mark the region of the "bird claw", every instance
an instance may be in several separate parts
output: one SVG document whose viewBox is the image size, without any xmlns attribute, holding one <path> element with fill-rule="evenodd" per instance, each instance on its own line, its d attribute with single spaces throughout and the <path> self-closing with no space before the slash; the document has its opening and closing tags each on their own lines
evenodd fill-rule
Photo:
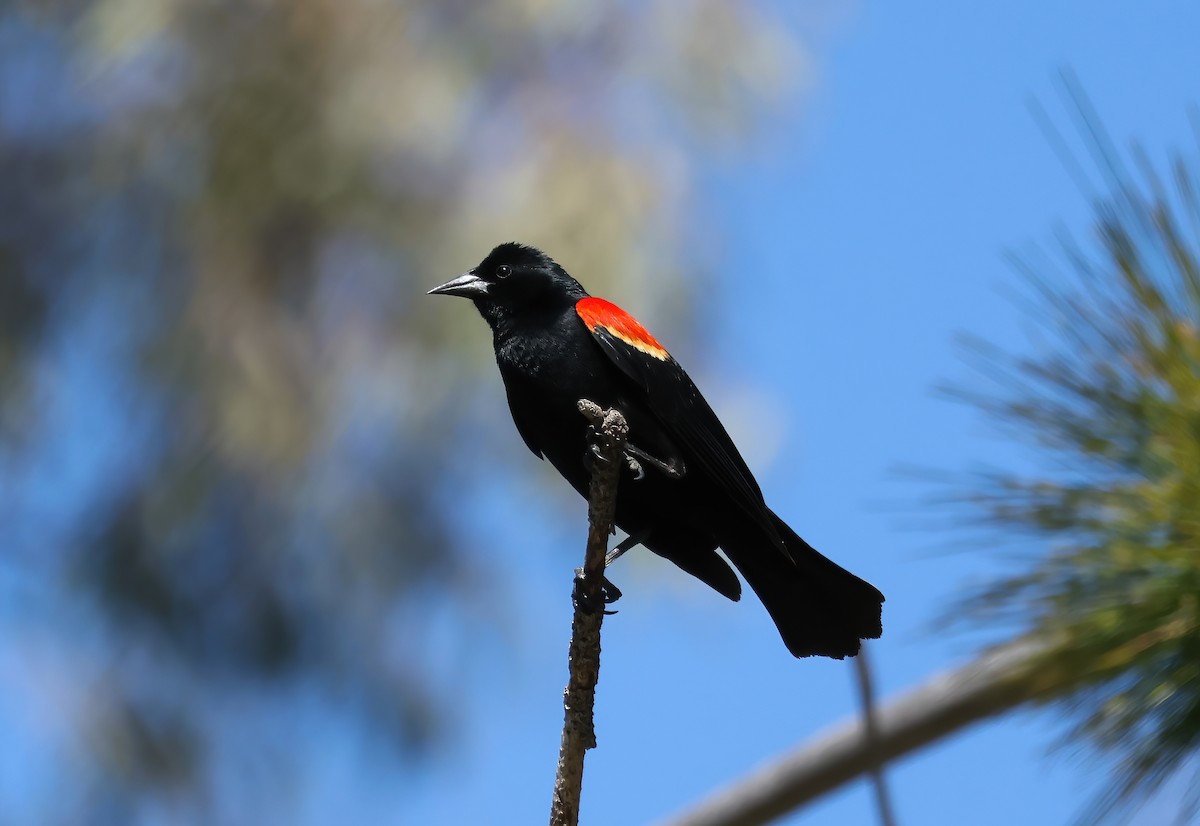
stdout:
<svg viewBox="0 0 1200 826">
<path fill-rule="evenodd" d="M 590 471 L 595 462 L 607 463 L 609 461 L 605 455 L 598 440 L 599 434 L 594 426 L 589 426 L 587 438 L 588 449 L 585 455 L 585 463 Z M 636 456 L 647 456 L 643 452 L 634 447 L 627 445 L 623 456 L 626 467 L 634 476 L 633 481 L 642 481 L 646 476 L 645 468 Z M 652 463 L 661 468 L 665 468 L 666 466 L 649 456 Z"/>
<path fill-rule="evenodd" d="M 587 431 L 586 438 L 587 448 L 584 455 L 584 463 L 590 473 L 593 469 L 596 463 L 607 464 L 609 461 L 604 454 L 600 441 L 601 435 L 595 426 L 589 425 Z"/>
<path fill-rule="evenodd" d="M 607 464 L 609 460 L 607 458 L 604 454 L 602 447 L 596 442 L 593 441 L 589 443 L 589 451 L 594 461 L 599 461 Z"/>
<path fill-rule="evenodd" d="M 576 568 L 575 573 L 572 600 L 575 607 L 586 613 L 594 613 L 601 611 L 606 615 L 611 615 L 618 612 L 614 610 L 608 610 L 604 607 L 617 601 L 622 595 L 621 591 L 605 576 L 600 573 L 599 592 L 599 600 L 593 597 L 582 587 L 586 579 L 582 568 Z"/>
<path fill-rule="evenodd" d="M 646 474 L 641 464 L 630 454 L 626 452 L 625 459 L 627 468 L 634 474 L 634 481 L 640 481 L 645 478 Z"/>
<path fill-rule="evenodd" d="M 638 460 L 658 470 L 671 479 L 682 479 L 687 471 L 683 463 L 673 458 L 669 461 L 665 462 L 647 453 L 631 443 L 626 443 L 626 450 L 627 456 L 631 462 L 637 463 Z M 639 479 L 645 475 L 643 470 Z"/>
<path fill-rule="evenodd" d="M 578 606 L 587 611 L 603 610 L 604 605 L 609 605 L 621 598 L 623 592 L 602 572 L 600 576 L 600 593 L 602 605 L 584 593 L 581 588 L 585 578 L 582 568 L 576 568 L 575 573 L 575 586 L 573 590 L 573 599 Z M 644 532 L 627 537 L 605 556 L 605 570 L 630 549 L 641 542 L 645 537 Z M 613 614 L 617 611 L 604 610 L 604 614 Z"/>
</svg>

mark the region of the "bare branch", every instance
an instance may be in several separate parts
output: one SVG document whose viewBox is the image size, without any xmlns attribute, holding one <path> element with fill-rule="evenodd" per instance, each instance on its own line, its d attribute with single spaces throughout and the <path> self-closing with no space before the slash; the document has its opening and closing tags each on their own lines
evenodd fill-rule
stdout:
<svg viewBox="0 0 1200 826">
<path fill-rule="evenodd" d="M 569 655 L 569 680 L 564 693 L 564 723 L 550 819 L 551 826 L 575 826 L 578 822 L 585 751 L 596 746 L 593 711 L 600 660 L 600 633 L 603 616 L 603 579 L 608 540 L 613 531 L 617 487 L 628 431 L 624 416 L 617 410 L 604 411 L 590 400 L 580 400 L 579 409 L 598 433 L 599 456 L 593 466 L 589 498 L 589 531 L 582 574 L 576 579 L 575 606 Z"/>
<path fill-rule="evenodd" d="M 860 720 L 839 727 L 720 792 L 690 810 L 666 822 L 665 826 L 759 826 L 802 806 L 893 759 L 916 750 L 948 734 L 1032 700 L 1061 691 L 1060 680 L 1069 678 L 1066 672 L 1055 675 L 1037 669 L 1047 648 L 1039 642 L 1024 641 L 998 648 L 956 671 L 942 674 L 878 710 L 870 727 Z"/>
</svg>

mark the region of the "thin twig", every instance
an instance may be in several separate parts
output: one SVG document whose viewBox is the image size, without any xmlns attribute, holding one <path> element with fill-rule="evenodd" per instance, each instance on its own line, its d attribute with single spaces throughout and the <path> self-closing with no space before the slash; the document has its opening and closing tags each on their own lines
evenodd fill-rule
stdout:
<svg viewBox="0 0 1200 826">
<path fill-rule="evenodd" d="M 861 706 L 862 719 L 868 747 L 877 754 L 880 749 L 880 739 L 873 683 L 868 655 L 868 646 L 864 645 L 862 649 L 854 659 Z M 880 826 L 897 826 L 894 810 L 884 771 L 885 759 L 879 758 L 869 769 L 874 791 Z"/>
<path fill-rule="evenodd" d="M 624 417 L 616 410 L 605 411 L 589 400 L 580 400 L 579 409 L 597 431 L 600 456 L 594 464 L 589 494 L 589 531 L 582 575 L 576 583 L 575 606 L 569 655 L 569 680 L 564 693 L 564 722 L 550 818 L 550 826 L 574 826 L 578 824 L 585 751 L 596 746 L 593 711 L 600 660 L 600 631 L 604 613 L 597 607 L 603 604 L 603 573 L 608 541 L 613 531 L 617 486 L 628 430 Z"/>
</svg>

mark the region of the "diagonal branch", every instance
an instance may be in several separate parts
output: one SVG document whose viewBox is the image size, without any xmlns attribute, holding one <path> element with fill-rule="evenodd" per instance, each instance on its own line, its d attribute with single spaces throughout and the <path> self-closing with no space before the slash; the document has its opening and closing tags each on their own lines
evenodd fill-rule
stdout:
<svg viewBox="0 0 1200 826">
<path fill-rule="evenodd" d="M 1083 660 L 1071 656 L 1070 638 L 1060 634 L 1030 635 L 992 649 L 959 669 L 938 675 L 878 709 L 872 720 L 848 723 L 821 736 L 669 820 L 663 826 L 760 826 L 803 806 L 882 765 L 982 721 L 1029 703 L 1044 703 L 1071 696 L 1074 691 L 1127 672 L 1132 662 L 1152 648 L 1194 637 L 1198 629 L 1189 621 L 1172 621 L 1109 650 L 1103 657 Z"/>
<path fill-rule="evenodd" d="M 593 467 L 589 498 L 589 529 L 584 564 L 575 586 L 575 606 L 569 655 L 569 680 L 564 693 L 564 723 L 550 819 L 551 826 L 575 826 L 578 822 L 585 751 L 596 746 L 593 711 L 600 660 L 600 631 L 604 613 L 598 607 L 604 603 L 604 571 L 608 540 L 613 531 L 617 487 L 628 429 L 625 419 L 617 409 L 605 411 L 591 401 L 581 400 L 578 407 L 598 434 L 600 455 Z"/>
<path fill-rule="evenodd" d="M 1075 684 L 1079 677 L 1038 668 L 1048 648 L 1044 642 L 1026 640 L 1000 647 L 958 670 L 942 674 L 877 710 L 867 726 L 860 720 L 841 726 L 728 787 L 669 821 L 664 826 L 760 826 L 821 797 L 888 761 L 912 752 L 966 726 L 1012 709 L 1027 702 L 1052 696 Z"/>
</svg>

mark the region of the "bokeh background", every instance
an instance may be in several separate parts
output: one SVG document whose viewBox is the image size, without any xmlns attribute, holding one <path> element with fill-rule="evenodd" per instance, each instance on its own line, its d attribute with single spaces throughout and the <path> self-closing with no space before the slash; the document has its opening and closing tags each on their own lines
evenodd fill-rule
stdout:
<svg viewBox="0 0 1200 826">
<path fill-rule="evenodd" d="M 1090 232 L 1105 177 L 1074 174 L 1070 159 L 1088 157 L 1072 89 L 1083 89 L 1118 148 L 1139 140 L 1153 164 L 1193 149 L 1200 7 L 1183 1 L 954 3 L 485 0 L 481 2 L 96 0 L 92 3 L 10 1 L 0 8 L 0 823 L 531 823 L 546 818 L 561 721 L 571 574 L 583 551 L 585 505 L 525 449 L 510 423 L 485 326 L 467 304 L 424 295 L 507 239 L 540 245 L 590 288 L 636 313 L 691 371 L 744 450 L 772 505 L 816 546 L 885 591 L 885 637 L 870 648 L 881 695 L 894 695 L 1013 632 L 1020 622 L 956 628 L 946 612 L 1007 569 L 987 536 L 958 532 L 956 511 L 911 469 L 1032 468 L 1037 457 L 932 388 L 976 381 L 955 336 L 967 330 L 1015 353 L 1037 351 L 1005 251 Z M 642 823 L 661 818 L 856 711 L 849 664 L 790 658 L 757 602 L 730 603 L 643 552 L 620 561 L 621 612 L 606 623 L 597 722 L 600 746 L 586 762 L 583 822 Z M 1047 754 L 1064 724 L 1054 711 L 1032 711 L 974 728 L 890 769 L 900 823 L 1063 824 L 1111 781 L 1084 747 Z M 793 817 L 795 823 L 872 823 L 871 796 L 858 784 Z M 1169 783 L 1133 820 L 1164 823 L 1184 793 Z"/>
</svg>

